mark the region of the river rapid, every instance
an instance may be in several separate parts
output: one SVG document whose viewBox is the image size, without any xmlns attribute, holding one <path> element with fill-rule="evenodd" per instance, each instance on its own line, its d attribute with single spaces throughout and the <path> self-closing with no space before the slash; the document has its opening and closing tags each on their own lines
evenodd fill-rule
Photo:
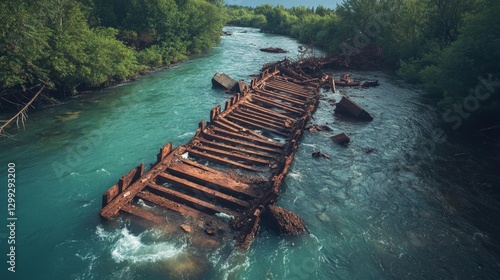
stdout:
<svg viewBox="0 0 500 280">
<path fill-rule="evenodd" d="M 1 139 L 0 194 L 2 224 L 0 230 L 1 279 L 312 279 L 500 279 L 500 223 L 497 218 L 500 211 L 500 157 L 492 142 L 480 135 L 465 135 L 442 124 L 434 101 L 415 89 L 382 72 L 352 72 L 352 79 L 379 80 L 380 87 L 365 89 L 342 89 L 337 94 L 324 90 L 312 123 L 331 126 L 333 132 L 305 132 L 277 204 L 297 213 L 304 219 L 309 232 L 297 237 L 278 236 L 264 226 L 246 253 L 234 249 L 231 243 L 213 252 L 189 247 L 185 238 L 169 236 L 158 230 L 137 225 L 125 219 L 108 224 L 100 219 L 101 195 L 125 173 L 141 162 L 153 163 L 160 147 L 170 140 L 175 145 L 184 144 L 193 136 L 199 121 L 208 118 L 210 109 L 224 102 L 230 96 L 211 87 L 210 79 L 216 71 L 222 71 L 237 79 L 250 80 L 250 75 L 258 73 L 262 64 L 287 57 L 298 58 L 298 43 L 290 38 L 262 33 L 250 28 L 226 27 L 233 35 L 223 37 L 221 43 L 206 53 L 174 67 L 159 71 L 132 82 L 74 98 L 62 105 L 31 111 L 25 130 L 15 132 L 14 139 Z M 7 202 L 7 175 L 9 163 L 15 163 L 16 184 L 15 203 L 15 273 L 8 271 L 9 237 Z M 361 122 L 335 115 L 331 100 L 339 101 L 343 93 L 348 95 L 374 117 L 373 122 Z M 329 137 L 342 132 L 349 134 L 352 142 L 347 148 L 334 144 Z M 258 48 L 279 47 L 288 50 L 287 54 L 261 53 Z M 435 141 L 433 136 L 440 128 L 446 141 Z M 311 154 L 319 150 L 331 158 L 312 158 Z"/>
</svg>

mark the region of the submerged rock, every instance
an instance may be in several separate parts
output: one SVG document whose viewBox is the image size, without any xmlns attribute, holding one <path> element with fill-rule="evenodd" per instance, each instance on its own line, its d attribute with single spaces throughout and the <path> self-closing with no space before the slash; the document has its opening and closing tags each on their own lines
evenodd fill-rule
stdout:
<svg viewBox="0 0 500 280">
<path fill-rule="evenodd" d="M 321 221 L 325 222 L 329 222 L 330 220 L 330 219 L 326 214 L 324 211 L 323 213 L 321 213 L 318 217 Z"/>
<path fill-rule="evenodd" d="M 269 218 L 273 224 L 279 230 L 280 234 L 291 235 L 296 235 L 305 232 L 306 228 L 302 219 L 295 213 L 278 206 L 270 205 L 267 209 L 267 214 Z"/>
</svg>

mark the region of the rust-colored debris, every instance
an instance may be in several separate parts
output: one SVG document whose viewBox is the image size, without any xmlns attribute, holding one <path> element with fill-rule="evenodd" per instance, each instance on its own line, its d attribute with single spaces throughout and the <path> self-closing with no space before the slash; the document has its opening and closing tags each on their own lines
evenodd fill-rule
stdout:
<svg viewBox="0 0 500 280">
<path fill-rule="evenodd" d="M 295 213 L 278 206 L 270 205 L 266 208 L 266 213 L 270 220 L 272 224 L 280 234 L 289 235 L 297 235 L 305 231 L 306 231 L 306 227 L 302 219 Z"/>
<path fill-rule="evenodd" d="M 330 138 L 336 143 L 340 145 L 344 145 L 345 146 L 350 142 L 350 138 L 344 133 L 340 133 L 340 134 L 335 135 Z"/>
<path fill-rule="evenodd" d="M 224 111 L 219 105 L 211 110 L 209 124 L 202 120 L 193 138 L 186 144 L 173 148 L 171 142 L 161 148 L 154 165 L 144 174 L 144 165 L 140 165 L 124 176 L 103 195 L 103 207 L 99 214 L 106 219 L 114 219 L 120 214 L 126 214 L 157 225 L 172 233 L 189 234 L 193 243 L 202 247 L 208 244 L 221 245 L 228 239 L 234 239 L 238 247 L 247 249 L 258 230 L 261 212 L 277 200 L 280 185 L 290 166 L 298 146 L 298 140 L 318 104 L 320 81 L 304 74 L 295 63 L 286 60 L 267 65 L 249 86 L 245 82 L 236 83 L 241 92 L 234 95 L 226 101 Z"/>
<path fill-rule="evenodd" d="M 349 98 L 345 96 L 343 96 L 341 100 L 336 105 L 335 112 L 338 113 L 343 114 L 347 114 L 360 120 L 365 121 L 372 121 L 373 117 L 360 106 Z"/>
<path fill-rule="evenodd" d="M 372 81 L 366 81 L 360 86 L 365 87 L 375 87 L 380 85 L 378 81 L 379 80 L 376 80 Z"/>
<path fill-rule="evenodd" d="M 321 158 L 331 159 L 329 158 L 331 157 L 326 154 L 322 153 L 318 151 L 314 152 L 312 154 L 313 159 L 314 158 L 318 158 L 323 157 Z"/>
<path fill-rule="evenodd" d="M 329 126 L 323 125 L 310 125 L 305 128 L 311 132 L 322 131 L 333 131 Z"/>
</svg>

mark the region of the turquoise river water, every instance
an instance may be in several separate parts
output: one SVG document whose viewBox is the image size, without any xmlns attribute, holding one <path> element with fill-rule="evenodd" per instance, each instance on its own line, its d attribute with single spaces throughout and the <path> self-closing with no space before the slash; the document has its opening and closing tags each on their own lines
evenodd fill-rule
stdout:
<svg viewBox="0 0 500 280">
<path fill-rule="evenodd" d="M 125 173 L 141 162 L 152 163 L 160 147 L 170 140 L 176 145 L 185 143 L 193 136 L 199 121 L 208 118 L 210 109 L 223 102 L 230 96 L 211 88 L 210 79 L 215 72 L 224 71 L 236 79 L 250 79 L 249 75 L 258 73 L 263 63 L 282 59 L 284 54 L 259 53 L 258 48 L 272 46 L 288 49 L 287 57 L 296 59 L 298 43 L 290 38 L 260 33 L 255 29 L 230 27 L 235 35 L 223 37 L 221 43 L 203 55 L 174 67 L 156 72 L 132 82 L 75 98 L 62 105 L 31 111 L 25 130 L 15 133 L 14 139 L 0 139 L 0 231 L 1 279 L 320 279 L 500 279 L 500 241 L 499 157 L 482 137 L 463 136 L 443 126 L 448 141 L 440 143 L 432 140 L 433 131 L 439 127 L 439 115 L 433 106 L 434 102 L 416 90 L 381 72 L 353 72 L 353 78 L 380 80 L 381 87 L 343 90 L 375 117 L 372 122 L 362 123 L 335 116 L 329 99 L 340 100 L 341 95 L 325 91 L 312 123 L 333 127 L 333 132 L 305 132 L 292 167 L 283 185 L 281 197 L 277 204 L 298 213 L 306 222 L 310 233 L 297 237 L 281 237 L 264 227 L 247 252 L 234 251 L 231 242 L 216 251 L 199 251 L 186 245 L 186 239 L 168 237 L 156 229 L 142 228 L 125 220 L 110 224 L 100 220 L 101 195 Z M 15 164 L 16 186 L 14 216 L 8 214 L 7 172 L 9 162 Z M 328 137 L 341 132 L 347 133 L 353 141 L 347 148 L 336 145 Z M 9 237 L 15 233 L 15 272 L 8 271 L 10 255 Z M 332 159 L 314 159 L 310 154 L 316 151 L 326 152 Z M 16 230 L 12 231 L 7 226 L 14 221 Z"/>
</svg>

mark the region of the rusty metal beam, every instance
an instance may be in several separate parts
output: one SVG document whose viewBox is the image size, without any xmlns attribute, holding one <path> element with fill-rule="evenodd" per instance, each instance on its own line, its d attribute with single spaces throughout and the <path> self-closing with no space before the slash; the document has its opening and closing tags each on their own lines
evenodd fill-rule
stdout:
<svg viewBox="0 0 500 280">
<path fill-rule="evenodd" d="M 257 112 L 252 112 L 246 109 L 238 109 L 233 112 L 233 115 L 238 115 L 246 117 L 250 119 L 250 120 L 254 120 L 262 122 L 265 124 L 271 124 L 275 125 L 279 128 L 284 128 L 282 129 L 290 128 L 284 120 L 275 118 L 270 116 L 265 116 Z M 287 123 L 289 124 L 293 124 L 293 120 Z"/>
<path fill-rule="evenodd" d="M 135 195 L 139 198 L 152 203 L 159 206 L 179 213 L 184 215 L 205 220 L 209 220 L 211 216 L 205 213 L 193 208 L 171 200 L 161 196 L 156 195 L 148 191 L 142 191 Z"/>
<path fill-rule="evenodd" d="M 242 107 L 257 111 L 263 114 L 267 114 L 273 117 L 282 118 L 285 122 L 285 120 L 289 120 L 292 121 L 296 119 L 278 112 L 272 110 L 268 108 L 249 102 L 245 102 L 240 105 L 240 107 Z"/>
<path fill-rule="evenodd" d="M 228 165 L 247 170 L 256 172 L 260 172 L 265 171 L 261 168 L 258 168 L 250 165 L 239 163 L 241 162 L 234 161 L 223 157 L 217 156 L 208 152 L 201 151 L 196 149 L 197 148 L 189 148 L 188 151 L 191 155 L 199 158 L 208 160 L 217 163 L 225 165 Z"/>
<path fill-rule="evenodd" d="M 244 133 L 238 132 L 237 133 L 229 132 L 220 129 L 213 127 L 215 128 L 211 128 L 211 131 L 225 135 L 237 138 L 239 138 L 246 141 L 250 141 L 263 145 L 278 148 L 283 148 L 284 145 L 269 138 L 264 139 L 260 138 L 253 137 Z M 209 129 L 207 132 L 210 131 Z"/>
<path fill-rule="evenodd" d="M 270 114 L 266 114 L 261 111 L 256 110 L 246 106 L 239 106 L 241 107 L 236 111 L 240 113 L 243 112 L 252 116 L 256 116 L 261 118 L 264 119 L 268 119 L 274 121 L 274 122 L 283 124 L 288 123 L 294 123 L 295 121 L 294 119 L 290 118 L 284 118 Z"/>
<path fill-rule="evenodd" d="M 252 198 L 258 197 L 260 194 L 255 188 L 248 184 L 236 180 L 230 177 L 226 172 L 222 172 L 190 160 L 182 159 L 182 164 L 173 165 L 169 167 L 168 172 L 182 175 L 182 177 L 205 185 L 211 185 L 218 188 L 222 192 L 230 192 L 228 193 L 243 195 Z"/>
<path fill-rule="evenodd" d="M 205 146 L 199 142 L 192 146 L 193 147 L 203 152 L 209 153 L 215 155 L 221 156 L 235 160 L 239 162 L 245 162 L 249 164 L 262 165 L 269 165 L 271 161 L 263 159 L 254 157 L 250 155 L 242 154 L 240 153 L 230 152 L 216 148 Z"/>
<path fill-rule="evenodd" d="M 224 149 L 227 151 L 234 152 L 251 155 L 270 159 L 275 160 L 277 156 L 272 154 L 254 150 L 243 148 L 239 146 L 235 146 L 229 145 L 226 144 L 213 141 L 205 140 L 207 139 L 199 138 L 201 139 L 196 139 L 205 145 L 212 146 L 222 149 Z"/>
<path fill-rule="evenodd" d="M 301 115 L 304 111 L 300 109 L 278 102 L 275 101 L 265 97 L 254 95 L 252 95 L 252 100 L 255 101 L 265 104 L 269 106 L 281 109 L 299 115 Z"/>
<path fill-rule="evenodd" d="M 149 183 L 147 187 L 151 192 L 174 201 L 177 200 L 182 201 L 183 204 L 190 204 L 192 205 L 187 205 L 200 211 L 210 214 L 220 213 L 224 213 L 232 216 L 236 216 L 239 214 L 232 210 L 215 205 L 211 203 L 195 197 L 179 192 L 169 188 L 160 186 L 152 183 Z"/>
<path fill-rule="evenodd" d="M 226 202 L 229 202 L 237 206 L 246 208 L 250 207 L 250 203 L 241 199 L 222 193 L 218 191 L 198 184 L 190 181 L 186 179 L 178 177 L 168 173 L 164 172 L 159 175 L 160 178 L 169 183 L 178 186 L 188 189 L 200 195 L 196 196 L 205 196 L 211 199 L 215 198 L 215 199 Z"/>
<path fill-rule="evenodd" d="M 224 136 L 209 132 L 207 132 L 202 136 L 206 139 L 209 139 L 231 144 L 244 146 L 250 148 L 251 148 L 262 151 L 275 153 L 278 154 L 282 154 L 283 152 L 282 147 L 279 147 L 282 149 L 259 145 L 242 139 L 236 139 L 225 136 Z"/>
<path fill-rule="evenodd" d="M 126 204 L 128 205 L 124 205 L 121 209 L 121 211 L 137 217 L 139 217 L 145 220 L 152 222 L 156 224 L 161 224 L 166 222 L 165 218 L 160 217 L 145 210 L 135 206 Z"/>
<path fill-rule="evenodd" d="M 261 122 L 256 120 L 250 120 L 247 118 L 243 116 L 239 116 L 235 114 L 232 115 L 227 117 L 231 120 L 236 121 L 248 125 L 252 127 L 255 127 L 259 129 L 263 129 L 276 134 L 287 137 L 289 133 L 286 131 L 281 131 L 274 128 L 273 127 L 279 128 L 279 126 L 275 126 L 270 124 L 261 124 Z"/>
<path fill-rule="evenodd" d="M 258 94 L 256 95 L 261 95 L 265 97 L 273 98 L 281 100 L 298 106 L 304 106 L 307 104 L 307 100 L 301 100 L 291 97 L 290 97 L 285 94 L 268 91 L 264 89 L 257 89 L 254 91 Z"/>
</svg>

